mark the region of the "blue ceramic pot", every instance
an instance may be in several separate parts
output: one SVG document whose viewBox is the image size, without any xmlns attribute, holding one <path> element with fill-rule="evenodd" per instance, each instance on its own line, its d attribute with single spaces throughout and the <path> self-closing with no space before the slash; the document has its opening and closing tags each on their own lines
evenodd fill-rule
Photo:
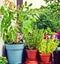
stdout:
<svg viewBox="0 0 60 64">
<path fill-rule="evenodd" d="M 8 57 L 8 63 L 11 64 L 22 64 L 22 57 L 24 46 L 24 44 L 6 44 L 6 48 Z"/>
</svg>

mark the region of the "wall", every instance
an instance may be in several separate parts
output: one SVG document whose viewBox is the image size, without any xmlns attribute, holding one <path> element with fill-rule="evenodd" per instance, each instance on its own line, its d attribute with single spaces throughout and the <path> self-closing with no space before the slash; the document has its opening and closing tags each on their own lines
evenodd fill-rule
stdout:
<svg viewBox="0 0 60 64">
<path fill-rule="evenodd" d="M 0 0 L 0 8 L 4 3 L 4 1 L 2 0 Z"/>
<path fill-rule="evenodd" d="M 0 0 L 0 7 L 4 4 L 4 0 Z M 16 4 L 17 0 L 9 0 L 15 3 L 17 6 L 17 2 Z"/>
<path fill-rule="evenodd" d="M 31 3 L 33 4 L 31 8 L 40 8 L 42 4 L 43 5 L 46 6 L 46 4 L 43 0 L 23 0 L 23 4 L 25 1 L 27 1 L 28 4 Z M 1 7 L 4 3 L 4 0 L 0 0 L 0 5 Z M 17 0 L 9 0 L 12 1 L 17 5 L 17 2 L 16 4 Z"/>
<path fill-rule="evenodd" d="M 23 0 L 23 3 L 25 3 L 25 1 L 27 1 L 28 4 L 31 3 L 33 4 L 31 8 L 40 8 L 42 4 L 43 5 L 46 6 L 47 4 L 42 0 L 27 0 Z"/>
<path fill-rule="evenodd" d="M 4 43 L 1 37 L 1 21 L 3 17 L 3 15 L 0 15 L 0 56 L 4 55 L 3 54 L 2 51 L 3 53 L 3 49 Z"/>
</svg>

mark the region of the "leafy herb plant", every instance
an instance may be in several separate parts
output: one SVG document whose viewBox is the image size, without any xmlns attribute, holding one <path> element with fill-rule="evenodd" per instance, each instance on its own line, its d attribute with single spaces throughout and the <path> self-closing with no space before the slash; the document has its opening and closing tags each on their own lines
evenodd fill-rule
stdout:
<svg viewBox="0 0 60 64">
<path fill-rule="evenodd" d="M 37 48 L 37 44 L 38 46 L 41 39 L 39 38 L 42 38 L 42 34 L 41 34 L 43 30 L 35 29 L 36 30 L 32 30 L 32 31 L 27 33 L 27 32 L 22 34 L 24 34 L 25 43 L 25 47 L 26 45 L 28 49 L 36 49 Z"/>
<path fill-rule="evenodd" d="M 51 53 L 56 50 L 57 47 L 59 43 L 59 40 L 54 37 L 53 37 L 54 34 L 53 33 L 52 31 L 51 34 L 49 34 L 45 32 L 45 31 L 47 31 L 47 29 L 46 30 L 44 30 L 44 33 L 46 33 L 46 34 L 44 38 L 44 35 L 42 36 L 42 38 L 38 46 L 37 46 L 38 51 L 43 54 L 48 54 L 48 53 Z M 46 37 L 46 38 L 45 38 Z"/>
</svg>

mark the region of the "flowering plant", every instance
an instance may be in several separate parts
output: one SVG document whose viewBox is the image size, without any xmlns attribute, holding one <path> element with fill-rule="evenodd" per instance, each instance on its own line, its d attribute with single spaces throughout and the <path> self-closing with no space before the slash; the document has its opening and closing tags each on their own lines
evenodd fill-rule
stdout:
<svg viewBox="0 0 60 64">
<path fill-rule="evenodd" d="M 59 43 L 59 40 L 53 36 L 55 36 L 54 33 L 50 30 L 50 28 L 45 29 L 43 33 L 43 36 L 42 36 L 43 38 L 41 40 L 37 48 L 39 52 L 44 54 L 51 53 L 56 50 L 57 47 Z M 51 34 L 48 34 L 48 32 Z M 49 31 L 50 30 L 50 32 Z M 49 30 L 48 29 L 49 29 Z M 47 31 L 48 31 L 48 32 Z"/>
</svg>

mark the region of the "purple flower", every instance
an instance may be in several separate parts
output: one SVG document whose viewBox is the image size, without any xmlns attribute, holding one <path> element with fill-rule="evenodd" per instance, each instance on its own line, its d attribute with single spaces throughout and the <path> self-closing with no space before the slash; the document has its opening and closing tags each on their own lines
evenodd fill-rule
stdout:
<svg viewBox="0 0 60 64">
<path fill-rule="evenodd" d="M 58 31 L 56 35 L 56 39 L 57 37 L 60 41 L 60 31 Z"/>
</svg>

